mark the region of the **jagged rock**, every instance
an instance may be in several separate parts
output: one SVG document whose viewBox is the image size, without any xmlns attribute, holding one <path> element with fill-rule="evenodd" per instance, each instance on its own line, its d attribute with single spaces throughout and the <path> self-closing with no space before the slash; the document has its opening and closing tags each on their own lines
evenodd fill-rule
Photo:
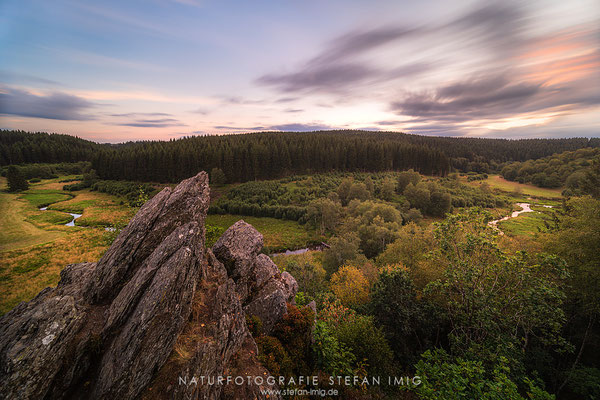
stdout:
<svg viewBox="0 0 600 400">
<path fill-rule="evenodd" d="M 253 263 L 263 246 L 263 236 L 254 227 L 242 220 L 240 220 L 230 227 L 218 240 L 213 247 L 212 250 L 215 255 L 225 266 L 229 275 L 235 280 L 248 276 Z"/>
<path fill-rule="evenodd" d="M 44 398 L 49 388 L 49 384 L 58 372 L 72 342 L 83 324 L 85 311 L 72 296 L 60 294 L 60 288 L 43 290 L 38 296 L 28 303 L 22 303 L 0 319 L 0 398 L 9 399 L 13 398 L 38 399 Z"/>
<path fill-rule="evenodd" d="M 280 273 L 274 263 L 268 256 L 260 254 L 263 243 L 263 237 L 256 229 L 242 220 L 240 220 L 230 227 L 213 246 L 213 253 L 225 266 L 229 274 L 235 280 L 238 293 L 246 314 L 260 317 L 264 333 L 268 334 L 274 326 L 287 312 L 287 302 L 292 301 L 299 288 L 295 280 L 288 272 Z"/>
<path fill-rule="evenodd" d="M 198 223 L 202 232 L 202 239 L 200 243 L 204 243 L 204 222 L 210 198 L 207 173 L 202 172 L 195 176 L 181 182 L 175 189 L 165 188 L 143 206 L 119 235 L 111 247 L 100 260 L 87 288 L 86 297 L 90 303 L 108 303 L 119 293 L 124 284 L 129 281 L 143 262 L 173 230 L 186 223 L 194 221 Z"/>
<path fill-rule="evenodd" d="M 246 326 L 244 313 L 238 298 L 234 281 L 228 277 L 226 270 L 209 249 L 204 269 L 205 276 L 196 294 L 195 308 L 189 321 L 175 344 L 175 351 L 142 396 L 143 399 L 161 399 L 166 397 L 174 399 L 219 399 L 224 385 L 211 384 L 201 384 L 203 379 L 223 376 L 227 365 L 235 354 L 240 351 L 242 344 L 248 341 L 255 343 Z M 178 379 L 173 382 L 174 376 Z"/>
<path fill-rule="evenodd" d="M 121 327 L 119 333 L 111 342 L 102 359 L 96 384 L 92 398 L 133 398 L 150 382 L 155 371 L 163 365 L 169 354 L 190 313 L 191 302 L 199 276 L 200 267 L 203 257 L 202 248 L 198 246 L 201 231 L 197 222 L 191 222 L 172 232 L 139 269 L 137 274 L 124 287 L 109 309 L 107 324 L 103 330 L 102 337 L 110 337 L 116 326 Z M 136 304 L 135 309 L 127 313 L 132 303 Z"/>
<path fill-rule="evenodd" d="M 61 279 L 56 288 L 46 288 L 28 303 L 22 303 L 0 319 L 0 398 L 46 399 L 79 398 L 101 399 L 166 398 L 180 399 L 265 398 L 259 390 L 272 386 L 255 385 L 224 390 L 222 385 L 198 384 L 194 386 L 177 384 L 180 376 L 218 376 L 227 373 L 247 371 L 268 376 L 256 357 L 256 345 L 246 325 L 245 314 L 257 315 L 268 332 L 287 311 L 286 302 L 294 299 L 298 286 L 291 275 L 279 272 L 276 266 L 267 256 L 260 254 L 264 239 L 252 226 L 240 221 L 227 230 L 214 247 L 214 253 L 204 248 L 205 220 L 209 199 L 208 179 L 204 172 L 182 182 L 174 189 L 165 189 L 144 205 L 98 263 L 69 264 L 61 273 Z"/>
<path fill-rule="evenodd" d="M 267 255 L 261 254 L 256 257 L 254 264 L 254 269 L 253 273 L 254 277 L 253 281 L 257 289 L 261 288 L 269 279 L 276 275 L 279 271 L 277 266 Z"/>
</svg>

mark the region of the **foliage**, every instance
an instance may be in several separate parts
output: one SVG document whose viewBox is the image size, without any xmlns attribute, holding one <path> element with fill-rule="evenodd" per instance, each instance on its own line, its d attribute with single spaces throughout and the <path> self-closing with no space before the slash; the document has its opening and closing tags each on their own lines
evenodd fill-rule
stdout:
<svg viewBox="0 0 600 400">
<path fill-rule="evenodd" d="M 312 353 L 311 349 L 312 331 L 315 316 L 313 310 L 306 306 L 301 308 L 288 304 L 287 307 L 287 312 L 274 328 L 272 334 L 275 337 L 281 342 L 293 362 L 293 369 L 297 374 L 304 375 L 310 373 L 310 369 Z"/>
<path fill-rule="evenodd" d="M 334 231 L 340 221 L 341 211 L 341 206 L 328 198 L 319 198 L 310 202 L 308 206 L 306 215 L 307 219 L 314 227 L 319 229 L 320 234 L 323 234 L 327 231 Z"/>
<path fill-rule="evenodd" d="M 371 292 L 371 300 L 369 306 L 370 313 L 377 324 L 383 328 L 395 354 L 397 359 L 406 362 L 416 361 L 416 357 L 426 349 L 435 344 L 436 328 L 442 327 L 442 319 L 433 305 L 426 300 L 419 299 L 408 274 L 404 269 L 397 268 L 383 271 Z"/>
<path fill-rule="evenodd" d="M 29 188 L 29 184 L 18 167 L 10 165 L 8 169 L 7 174 L 7 178 L 8 188 L 10 192 L 16 192 L 26 190 Z"/>
<path fill-rule="evenodd" d="M 222 169 L 220 168 L 216 168 L 216 167 L 211 169 L 210 176 L 210 183 L 214 185 L 221 185 L 225 184 L 227 179 Z"/>
<path fill-rule="evenodd" d="M 565 317 L 562 307 L 564 296 L 561 282 L 568 277 L 563 261 L 553 256 L 542 256 L 534 263 L 523 251 L 511 256 L 498 247 L 495 238 L 495 232 L 487 225 L 490 215 L 478 209 L 470 209 L 467 213 L 452 215 L 436 226 L 435 235 L 439 248 L 433 255 L 434 259 L 446 267 L 443 278 L 430 283 L 427 288 L 428 295 L 443 305 L 451 325 L 450 344 L 454 353 L 469 358 L 493 362 L 503 355 L 519 364 L 518 354 L 525 352 L 532 342 L 559 347 L 565 345 L 560 333 Z"/>
<path fill-rule="evenodd" d="M 277 338 L 270 336 L 261 336 L 255 339 L 258 349 L 258 357 L 264 367 L 274 376 L 293 376 L 294 363 L 284 348 L 281 342 Z"/>
<path fill-rule="evenodd" d="M 291 261 L 285 265 L 285 270 L 289 272 L 296 280 L 299 286 L 299 290 L 304 293 L 309 297 L 316 297 L 318 293 L 323 292 L 325 285 L 325 279 L 326 273 L 322 266 L 309 262 L 305 262 L 301 264 L 295 261 Z"/>
<path fill-rule="evenodd" d="M 344 305 L 349 307 L 353 307 L 365 304 L 369 299 L 369 283 L 368 281 L 358 268 L 350 266 L 343 266 L 331 276 L 331 289 Z"/>
<path fill-rule="evenodd" d="M 568 384 L 568 390 L 578 398 L 585 399 L 596 399 L 600 398 L 600 369 L 588 367 L 579 367 L 573 371 L 572 376 Z"/>
<path fill-rule="evenodd" d="M 393 354 L 381 329 L 375 326 L 372 317 L 359 314 L 352 310 L 344 306 L 339 301 L 332 301 L 326 300 L 318 314 L 319 321 L 326 323 L 332 333 L 341 345 L 345 346 L 354 354 L 357 363 L 354 367 L 363 362 L 369 375 L 382 375 L 390 372 L 393 358 Z"/>
<path fill-rule="evenodd" d="M 329 248 L 323 252 L 323 266 L 328 275 L 330 276 L 339 269 L 339 267 L 346 263 L 346 262 L 355 258 L 360 254 L 359 248 L 360 244 L 360 239 L 355 233 L 349 233 L 341 237 L 332 237 L 329 241 Z"/>
<path fill-rule="evenodd" d="M 225 231 L 225 228 L 218 226 L 212 225 L 208 225 L 208 223 L 205 227 L 206 231 L 205 245 L 207 248 L 211 248 L 221 236 Z"/>
<path fill-rule="evenodd" d="M 579 305 L 586 314 L 600 314 L 600 294 L 598 290 L 600 286 L 600 236 L 600 200 L 587 197 L 583 197 L 570 199 L 566 204 L 566 213 L 560 217 L 558 229 L 546 244 L 546 249 L 557 254 L 568 262 L 569 268 L 573 281 L 571 297 L 578 299 Z"/>
<path fill-rule="evenodd" d="M 420 174 L 412 169 L 407 171 L 403 171 L 398 174 L 397 185 L 397 189 L 400 194 L 404 193 L 408 185 L 411 184 L 414 186 L 418 184 L 421 180 Z"/>
<path fill-rule="evenodd" d="M 556 154 L 536 160 L 528 160 L 524 162 L 517 162 L 511 163 L 503 167 L 501 173 L 504 178 L 511 181 L 517 181 L 521 183 L 530 183 L 540 187 L 551 188 L 555 188 L 567 185 L 571 193 L 580 191 L 582 182 L 581 174 L 585 172 L 589 167 L 593 158 L 600 156 L 600 150 L 592 148 L 582 148 L 574 151 L 568 151 Z"/>
<path fill-rule="evenodd" d="M 416 364 L 416 375 L 420 377 L 422 383 L 413 389 L 421 398 L 430 399 L 450 400 L 454 399 L 521 400 L 526 399 L 520 395 L 516 384 L 509 378 L 510 370 L 504 358 L 500 358 L 497 364 L 490 368 L 486 368 L 482 362 L 466 360 L 459 357 L 454 359 L 443 350 L 437 349 L 433 351 L 428 350 L 422 355 L 422 359 Z M 527 380 L 529 388 L 527 398 L 541 400 L 550 400 L 555 398 L 535 386 L 531 381 Z"/>
<path fill-rule="evenodd" d="M 315 325 L 314 336 L 314 344 L 313 349 L 315 366 L 321 370 L 333 376 L 340 375 L 352 375 L 353 371 L 352 366 L 356 364 L 354 354 L 338 341 L 336 337 L 332 333 L 329 325 L 319 320 Z"/>
<path fill-rule="evenodd" d="M 440 277 L 441 273 L 439 264 L 431 262 L 427 256 L 430 251 L 433 250 L 435 245 L 432 230 L 429 228 L 422 228 L 414 223 L 410 223 L 399 229 L 397 240 L 388 245 L 384 251 L 376 259 L 376 263 L 381 267 L 388 265 L 400 264 L 408 268 L 408 271 L 412 281 L 421 289 L 429 282 Z"/>
<path fill-rule="evenodd" d="M 346 219 L 342 231 L 345 232 L 357 232 L 360 239 L 360 248 L 367 258 L 373 257 L 380 253 L 385 247 L 389 243 L 393 242 L 397 237 L 397 233 L 402 223 L 402 215 L 397 209 L 390 205 L 382 202 L 352 200 L 348 207 L 349 218 Z"/>
<path fill-rule="evenodd" d="M 100 180 L 95 182 L 91 186 L 91 190 L 110 194 L 121 197 L 125 197 L 129 202 L 130 206 L 134 207 L 138 207 L 149 198 L 151 198 L 157 191 L 152 185 L 145 183 L 121 181 L 112 181 Z"/>
<path fill-rule="evenodd" d="M 246 318 L 246 324 L 248 328 L 248 329 L 254 338 L 257 338 L 262 334 L 263 326 L 261 319 L 258 316 L 254 315 L 249 315 L 247 314 L 245 320 Z"/>
<path fill-rule="evenodd" d="M 49 164 L 50 163 L 41 163 L 36 159 L 36 163 L 28 164 L 22 164 L 17 166 L 24 178 L 28 180 L 35 179 L 54 179 L 62 175 L 77 175 L 82 174 L 90 169 L 91 163 L 86 161 L 82 161 L 74 163 L 65 162 Z M 8 167 L 1 167 L 1 174 L 5 177 L 8 170 Z"/>
<path fill-rule="evenodd" d="M 578 183 L 582 193 L 591 195 L 593 198 L 598 199 L 600 198 L 600 156 L 594 159 L 592 165 L 586 170 L 585 175 Z"/>
</svg>

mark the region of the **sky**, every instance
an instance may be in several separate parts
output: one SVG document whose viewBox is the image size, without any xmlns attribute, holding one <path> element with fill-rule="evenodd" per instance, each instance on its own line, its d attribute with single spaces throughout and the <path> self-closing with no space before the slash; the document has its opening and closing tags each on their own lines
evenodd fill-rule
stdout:
<svg viewBox="0 0 600 400">
<path fill-rule="evenodd" d="M 430 135 L 505 138 L 572 137 L 600 137 L 600 4 L 597 0 L 539 1 L 355 0 L 248 1 L 212 0 L 68 1 L 0 0 L 0 128 L 65 133 L 100 142 L 120 142 L 136 140 L 165 140 L 194 135 L 242 133 L 260 131 L 307 131 L 331 129 L 356 129 L 394 131 Z"/>
</svg>

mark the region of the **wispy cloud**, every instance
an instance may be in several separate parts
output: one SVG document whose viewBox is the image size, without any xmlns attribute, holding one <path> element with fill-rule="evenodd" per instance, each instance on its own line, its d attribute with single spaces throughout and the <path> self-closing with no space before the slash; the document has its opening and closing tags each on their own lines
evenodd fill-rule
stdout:
<svg viewBox="0 0 600 400">
<path fill-rule="evenodd" d="M 120 126 L 140 127 L 155 128 L 173 127 L 182 126 L 188 126 L 177 119 L 173 118 L 137 118 L 132 121 L 120 122 L 111 122 L 106 124 Z M 152 116 L 170 116 L 170 114 L 162 113 L 129 113 L 127 114 L 115 114 L 112 116 L 123 117 L 129 117 Z"/>
<path fill-rule="evenodd" d="M 328 130 L 335 129 L 328 125 L 323 124 L 311 123 L 289 123 L 287 124 L 273 125 L 267 128 L 269 130 L 278 131 L 301 132 L 313 131 Z"/>
<path fill-rule="evenodd" d="M 7 114 L 38 118 L 60 120 L 92 120 L 93 116 L 85 112 L 97 105 L 81 97 L 59 92 L 53 92 L 42 94 L 35 94 L 24 90 L 8 87 L 0 87 L 0 114 Z"/>
</svg>

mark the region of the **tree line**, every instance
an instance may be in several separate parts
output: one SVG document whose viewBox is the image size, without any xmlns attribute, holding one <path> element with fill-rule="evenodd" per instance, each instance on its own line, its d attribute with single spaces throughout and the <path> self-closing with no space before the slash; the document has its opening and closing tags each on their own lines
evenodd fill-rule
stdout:
<svg viewBox="0 0 600 400">
<path fill-rule="evenodd" d="M 390 132 L 348 131 L 282 132 L 267 132 L 243 134 L 187 137 L 175 140 L 131 142 L 116 145 L 96 143 L 67 135 L 0 130 L 0 165 L 31 163 L 46 163 L 90 161 L 101 179 L 166 182 L 177 182 L 202 170 L 210 171 L 215 168 L 222 171 L 227 182 L 242 182 L 259 179 L 273 179 L 291 175 L 336 171 L 377 171 L 413 169 L 425 175 L 445 175 L 454 170 L 484 172 L 500 170 L 506 162 L 541 158 L 555 153 L 600 146 L 600 139 L 594 138 L 505 140 L 499 139 L 432 137 Z"/>
</svg>

